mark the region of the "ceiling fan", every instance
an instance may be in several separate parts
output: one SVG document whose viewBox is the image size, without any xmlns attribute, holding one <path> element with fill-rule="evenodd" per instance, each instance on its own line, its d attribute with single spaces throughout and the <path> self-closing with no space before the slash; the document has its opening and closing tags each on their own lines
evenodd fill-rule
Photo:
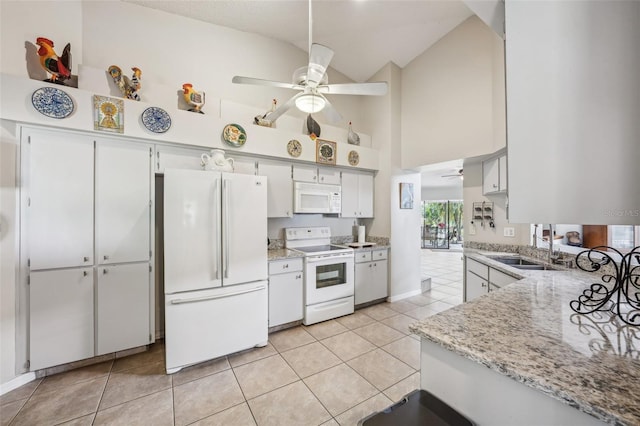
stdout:
<svg viewBox="0 0 640 426">
<path fill-rule="evenodd" d="M 441 177 L 445 178 L 450 177 L 458 177 L 462 179 L 463 179 L 463 169 L 459 169 L 457 173 L 456 174 L 442 175 Z"/>
<path fill-rule="evenodd" d="M 239 84 L 249 84 L 293 89 L 301 92 L 291 97 L 288 101 L 264 116 L 264 119 L 273 122 L 294 105 L 302 111 L 309 114 L 322 111 L 330 122 L 338 122 L 343 118 L 324 95 L 329 94 L 358 95 L 385 95 L 387 91 L 387 82 L 333 84 L 329 84 L 326 72 L 334 53 L 330 48 L 316 43 L 312 43 L 312 13 L 311 0 L 309 0 L 309 64 L 294 71 L 291 83 L 282 82 L 239 76 L 234 76 L 231 82 Z"/>
</svg>

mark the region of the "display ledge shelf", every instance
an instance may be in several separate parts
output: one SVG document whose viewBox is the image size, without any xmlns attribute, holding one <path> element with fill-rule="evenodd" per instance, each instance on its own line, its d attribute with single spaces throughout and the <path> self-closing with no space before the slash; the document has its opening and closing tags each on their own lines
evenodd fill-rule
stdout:
<svg viewBox="0 0 640 426">
<path fill-rule="evenodd" d="M 152 104 L 124 99 L 124 130 L 122 134 L 94 130 L 94 122 L 93 95 L 117 97 L 107 93 L 101 93 L 68 87 L 6 74 L 0 74 L 0 118 L 24 124 L 34 124 L 52 127 L 91 132 L 102 135 L 118 136 L 199 147 L 225 149 L 231 157 L 236 152 L 289 160 L 293 159 L 287 152 L 286 146 L 289 140 L 298 139 L 302 145 L 302 154 L 296 160 L 315 163 L 316 148 L 315 143 L 309 136 L 286 129 L 270 128 L 253 124 L 254 109 L 232 102 L 208 97 L 204 115 L 178 109 L 174 106 L 160 102 Z M 48 118 L 34 109 L 31 99 L 34 90 L 46 86 L 56 87 L 65 91 L 72 97 L 76 108 L 70 116 L 64 119 Z M 378 151 L 364 146 L 358 146 L 338 142 L 336 166 L 364 170 L 378 170 Z M 154 133 L 146 129 L 141 122 L 141 113 L 150 106 L 162 107 L 170 114 L 172 121 L 171 129 L 164 133 Z M 236 148 L 225 143 L 221 137 L 223 128 L 230 123 L 240 124 L 247 133 L 247 141 L 242 147 Z M 348 153 L 353 150 L 358 152 L 360 159 L 358 166 L 349 166 Z M 326 138 L 338 135 L 338 131 L 329 126 L 323 125 L 328 130 Z"/>
</svg>

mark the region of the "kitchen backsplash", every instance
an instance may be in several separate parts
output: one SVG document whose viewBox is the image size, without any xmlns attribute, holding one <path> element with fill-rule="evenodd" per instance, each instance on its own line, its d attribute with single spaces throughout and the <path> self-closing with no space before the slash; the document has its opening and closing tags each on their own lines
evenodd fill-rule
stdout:
<svg viewBox="0 0 640 426">
<path fill-rule="evenodd" d="M 344 236 L 335 236 L 331 237 L 331 244 L 337 244 L 342 245 L 358 241 L 357 238 L 351 235 L 346 235 Z M 389 244 L 389 238 L 385 237 L 367 236 L 366 241 L 369 242 L 377 244 L 375 245 L 388 246 Z M 270 238 L 269 240 L 268 249 L 271 250 L 277 249 L 281 249 L 285 247 L 285 241 L 282 239 L 274 239 Z"/>
</svg>

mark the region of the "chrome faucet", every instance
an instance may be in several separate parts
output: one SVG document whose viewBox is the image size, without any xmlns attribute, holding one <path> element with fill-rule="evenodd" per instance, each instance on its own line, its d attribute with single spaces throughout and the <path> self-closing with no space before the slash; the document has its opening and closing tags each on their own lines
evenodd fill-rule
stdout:
<svg viewBox="0 0 640 426">
<path fill-rule="evenodd" d="M 560 259 L 560 254 L 559 249 L 557 253 L 555 253 L 553 248 L 554 244 L 554 233 L 553 224 L 549 224 L 549 243 L 548 248 L 549 246 L 548 257 L 549 263 L 555 263 L 556 260 Z"/>
</svg>

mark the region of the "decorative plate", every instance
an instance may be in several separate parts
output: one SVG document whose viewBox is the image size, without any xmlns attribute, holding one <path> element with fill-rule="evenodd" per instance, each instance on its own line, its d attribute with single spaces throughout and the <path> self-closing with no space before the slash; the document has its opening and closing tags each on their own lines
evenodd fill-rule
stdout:
<svg viewBox="0 0 640 426">
<path fill-rule="evenodd" d="M 300 142 L 297 140 L 293 139 L 288 142 L 287 147 L 287 151 L 292 157 L 296 157 L 296 158 L 300 156 L 302 151 L 302 147 Z"/>
<path fill-rule="evenodd" d="M 145 109 L 141 116 L 143 125 L 152 132 L 157 133 L 163 133 L 169 130 L 172 123 L 170 115 L 163 109 L 158 107 L 150 107 Z"/>
<path fill-rule="evenodd" d="M 357 166 L 359 162 L 359 155 L 357 151 L 353 150 L 348 153 L 348 160 L 349 164 L 353 166 Z"/>
<path fill-rule="evenodd" d="M 72 99 L 67 93 L 59 89 L 52 87 L 43 87 L 34 91 L 32 95 L 32 104 L 37 111 L 46 116 L 51 118 L 62 119 L 67 117 L 73 113 L 75 107 Z"/>
<path fill-rule="evenodd" d="M 228 144 L 235 147 L 240 147 L 244 145 L 247 139 L 247 135 L 244 129 L 240 125 L 236 124 L 229 124 L 223 128 L 222 136 L 223 140 Z"/>
</svg>

